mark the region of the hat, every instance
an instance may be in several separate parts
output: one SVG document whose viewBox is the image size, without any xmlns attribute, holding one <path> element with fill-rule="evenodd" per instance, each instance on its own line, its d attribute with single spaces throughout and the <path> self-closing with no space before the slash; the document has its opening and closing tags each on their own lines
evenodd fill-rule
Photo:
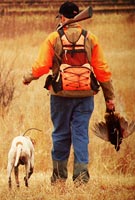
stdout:
<svg viewBox="0 0 135 200">
<path fill-rule="evenodd" d="M 59 10 L 59 14 L 62 14 L 64 17 L 69 18 L 73 18 L 79 13 L 79 9 L 77 5 L 76 4 L 72 2 L 66 1 L 66 2 L 62 4 Z"/>
</svg>

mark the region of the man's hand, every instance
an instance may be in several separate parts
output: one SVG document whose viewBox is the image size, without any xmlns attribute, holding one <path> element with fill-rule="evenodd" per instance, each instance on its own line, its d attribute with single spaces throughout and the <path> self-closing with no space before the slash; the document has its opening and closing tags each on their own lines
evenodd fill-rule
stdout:
<svg viewBox="0 0 135 200">
<path fill-rule="evenodd" d="M 27 73 L 23 76 L 23 84 L 27 85 L 30 84 L 31 81 L 34 80 L 39 79 L 34 77 L 33 76 L 31 72 L 29 72 Z"/>
<path fill-rule="evenodd" d="M 110 113 L 111 112 L 115 111 L 115 104 L 114 100 L 110 100 L 106 101 L 106 112 Z"/>
<path fill-rule="evenodd" d="M 31 81 L 27 81 L 24 76 L 23 78 L 23 84 L 26 85 L 30 84 Z"/>
</svg>

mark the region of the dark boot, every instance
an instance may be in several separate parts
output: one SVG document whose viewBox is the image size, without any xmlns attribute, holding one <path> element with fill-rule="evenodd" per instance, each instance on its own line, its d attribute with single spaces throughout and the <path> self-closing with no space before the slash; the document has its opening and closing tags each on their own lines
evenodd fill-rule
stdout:
<svg viewBox="0 0 135 200">
<path fill-rule="evenodd" d="M 73 180 L 75 184 L 79 185 L 83 184 L 88 183 L 88 182 L 90 178 L 90 176 L 88 170 L 88 165 L 83 163 L 76 163 L 74 164 L 73 175 Z"/>
<path fill-rule="evenodd" d="M 58 181 L 65 182 L 67 178 L 68 175 L 67 170 L 67 162 L 68 162 L 67 160 L 63 161 L 59 161 L 53 160 L 53 171 L 51 179 L 51 182 L 52 184 Z"/>
</svg>

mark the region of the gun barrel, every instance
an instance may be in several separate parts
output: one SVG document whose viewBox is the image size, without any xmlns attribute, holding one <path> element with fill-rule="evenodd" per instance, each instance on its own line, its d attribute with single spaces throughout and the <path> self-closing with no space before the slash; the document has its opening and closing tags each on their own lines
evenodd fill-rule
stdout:
<svg viewBox="0 0 135 200">
<path fill-rule="evenodd" d="M 76 22 L 84 20 L 92 17 L 93 11 L 92 13 L 92 8 L 90 5 L 89 7 L 82 11 L 77 15 L 74 17 L 74 19 Z"/>
</svg>

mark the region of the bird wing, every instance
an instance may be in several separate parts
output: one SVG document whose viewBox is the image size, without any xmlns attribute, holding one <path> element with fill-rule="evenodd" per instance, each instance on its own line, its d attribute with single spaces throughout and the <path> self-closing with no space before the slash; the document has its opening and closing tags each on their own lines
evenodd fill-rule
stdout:
<svg viewBox="0 0 135 200">
<path fill-rule="evenodd" d="M 95 123 L 95 124 L 92 129 L 93 133 L 94 132 L 96 136 L 106 141 L 109 141 L 108 132 L 107 127 L 105 122 L 98 122 L 100 123 Z"/>
</svg>

